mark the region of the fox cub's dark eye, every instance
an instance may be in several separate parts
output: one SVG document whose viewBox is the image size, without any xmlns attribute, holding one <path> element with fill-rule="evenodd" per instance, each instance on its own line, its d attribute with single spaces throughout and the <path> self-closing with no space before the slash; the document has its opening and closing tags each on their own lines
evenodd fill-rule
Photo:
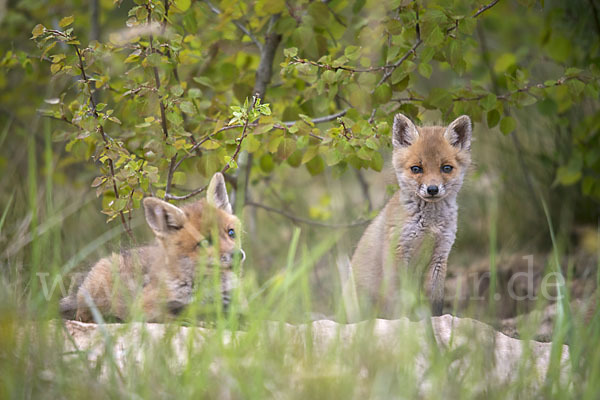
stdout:
<svg viewBox="0 0 600 400">
<path fill-rule="evenodd" d="M 235 233 L 234 229 L 229 229 L 228 232 L 229 237 L 231 238 L 235 238 Z"/>
<path fill-rule="evenodd" d="M 441 168 L 442 172 L 446 173 L 450 173 L 453 169 L 454 168 L 450 165 L 443 165 Z"/>
<path fill-rule="evenodd" d="M 423 171 L 422 167 L 418 166 L 412 166 L 411 169 L 412 173 L 416 174 L 420 173 L 424 172 Z"/>
</svg>

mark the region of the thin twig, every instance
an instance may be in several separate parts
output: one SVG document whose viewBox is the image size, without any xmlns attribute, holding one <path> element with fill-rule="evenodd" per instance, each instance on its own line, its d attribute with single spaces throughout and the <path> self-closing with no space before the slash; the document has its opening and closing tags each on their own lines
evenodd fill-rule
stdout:
<svg viewBox="0 0 600 400">
<path fill-rule="evenodd" d="M 238 20 L 232 20 L 233 24 L 243 33 L 247 35 L 255 44 L 258 47 L 259 51 L 262 51 L 263 44 Z M 203 0 L 209 7 L 214 14 L 219 15 L 223 12 L 215 6 L 208 0 Z"/>
<path fill-rule="evenodd" d="M 540 83 L 536 84 L 528 85 L 522 88 L 509 92 L 500 95 L 496 95 L 498 100 L 509 100 L 514 94 L 529 92 L 530 90 L 535 88 L 540 89 L 545 89 L 549 88 L 563 85 L 567 81 L 573 79 L 579 79 L 573 76 L 574 77 L 561 77 L 551 84 Z M 484 94 L 471 97 L 456 97 L 452 98 L 452 102 L 465 101 L 476 101 L 481 100 L 489 95 L 489 93 Z M 407 97 L 403 98 L 399 98 L 393 99 L 390 101 L 399 102 L 424 102 L 426 99 L 415 97 Z"/>
<path fill-rule="evenodd" d="M 154 74 L 156 90 L 159 97 L 159 102 L 161 117 L 161 124 L 164 136 L 167 138 L 169 137 L 168 130 L 166 119 L 166 111 L 163 99 L 160 96 L 158 92 L 161 86 L 160 81 L 159 71 L 157 65 L 153 67 L 153 74 Z M 151 28 L 152 19 L 151 21 L 152 10 L 148 4 L 146 7 L 148 13 L 147 22 L 148 27 Z M 155 53 L 153 42 L 154 37 L 150 28 L 149 40 L 150 52 Z"/>
<path fill-rule="evenodd" d="M 154 73 L 156 91 L 159 98 L 159 105 L 161 117 L 161 124 L 165 140 L 169 137 L 168 128 L 166 118 L 166 108 L 163 99 L 158 92 L 161 86 L 159 71 L 157 66 L 153 66 L 153 75 Z M 177 153 L 170 158 L 165 190 L 165 200 L 167 199 L 167 195 L 171 189 L 173 176 L 176 169 Z M 166 23 L 168 14 L 169 6 L 168 0 L 165 0 L 165 15 L 161 25 L 162 25 L 163 34 L 166 29 Z M 151 29 L 150 31 L 149 40 L 150 52 L 154 53 L 155 51 L 153 43 L 154 38 Z M 146 7 L 148 14 L 147 21 L 148 27 L 151 27 L 152 20 L 151 18 L 152 12 L 148 4 Z M 167 48 L 167 56 L 170 57 L 170 50 Z"/>
<path fill-rule="evenodd" d="M 416 49 L 424 42 L 419 38 L 407 52 L 396 62 L 388 69 L 387 68 L 383 76 L 376 86 L 377 87 L 381 86 L 387 79 L 389 79 L 395 70 L 397 68 L 413 54 L 416 54 Z"/>
<path fill-rule="evenodd" d="M 203 192 L 207 189 L 208 185 L 204 186 L 192 191 L 189 193 L 185 195 L 179 196 L 168 193 L 165 194 L 165 200 L 185 200 L 195 196 Z"/>
<path fill-rule="evenodd" d="M 92 87 L 86 74 L 83 59 L 79 47 L 75 44 L 73 44 L 74 47 L 79 60 L 79 67 L 81 71 L 82 77 L 90 93 L 89 99 L 92 109 L 92 113 L 96 119 L 100 117 L 97 112 L 96 105 L 92 91 Z M 116 183 L 114 167 L 112 158 L 107 156 L 108 164 L 114 193 L 116 200 L 120 198 Z M 130 239 L 135 240 L 132 233 L 126 222 L 122 209 L 119 213 L 122 224 Z M 101 135 L 107 148 L 110 144 L 108 136 L 105 132 L 102 125 L 98 123 L 97 129 Z"/>
<path fill-rule="evenodd" d="M 347 108 L 337 113 L 321 117 L 318 117 L 311 120 L 313 124 L 317 124 L 322 123 L 333 121 L 340 117 L 344 116 L 348 111 L 349 109 Z M 284 124 L 282 125 L 289 126 L 293 126 L 297 121 L 287 121 L 282 123 Z"/>
<path fill-rule="evenodd" d="M 499 2 L 499 0 L 495 0 L 490 3 L 486 5 L 481 7 L 473 16 L 474 19 L 487 10 L 491 8 Z"/>
<path fill-rule="evenodd" d="M 328 228 L 346 228 L 364 225 L 370 222 L 370 220 L 361 220 L 349 223 L 337 224 L 333 224 L 302 218 L 289 213 L 269 206 L 254 202 L 246 202 L 246 206 L 250 206 L 263 209 L 264 210 L 281 215 L 295 222 L 304 224 L 311 225 Z"/>
<path fill-rule="evenodd" d="M 249 121 L 249 114 L 250 110 L 253 110 L 259 98 L 258 96 L 254 96 L 252 104 L 247 111 L 248 113 L 246 117 L 246 121 L 245 121 L 241 135 L 240 135 L 236 149 L 232 157 L 222 169 L 221 172 L 222 173 L 226 172 L 230 167 L 231 161 L 235 161 L 241 149 L 242 143 L 246 136 L 246 132 L 248 127 Z"/>
</svg>

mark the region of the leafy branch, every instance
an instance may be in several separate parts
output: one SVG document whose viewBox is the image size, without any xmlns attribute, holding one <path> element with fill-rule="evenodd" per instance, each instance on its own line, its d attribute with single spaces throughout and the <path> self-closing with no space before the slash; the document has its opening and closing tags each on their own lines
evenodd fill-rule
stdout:
<svg viewBox="0 0 600 400">
<path fill-rule="evenodd" d="M 271 112 L 268 104 L 260 104 L 260 97 L 254 96 L 250 105 L 247 98 L 242 107 L 236 106 L 232 106 L 233 116 L 229 122 L 231 129 L 242 127 L 242 131 L 239 137 L 236 141 L 237 143 L 235 151 L 231 157 L 227 156 L 225 166 L 221 169 L 221 173 L 224 173 L 231 168 L 237 168 L 237 158 L 241 150 L 243 142 L 247 135 L 247 130 L 251 123 L 253 123 L 261 116 L 269 116 Z M 174 200 L 184 200 L 204 192 L 209 185 L 205 185 L 186 194 L 181 196 L 174 195 L 170 193 L 165 193 L 165 199 Z M 214 133 L 194 145 L 191 150 L 194 150 L 209 139 Z M 173 170 L 177 169 L 186 158 L 182 158 L 175 166 Z"/>
<path fill-rule="evenodd" d="M 103 125 L 99 122 L 100 118 L 97 105 L 93 95 L 94 90 L 86 73 L 84 58 L 79 47 L 80 42 L 72 34 L 72 27 L 63 32 L 59 30 L 45 28 L 43 25 L 39 24 L 32 31 L 32 39 L 36 39 L 42 37 L 41 41 L 44 43 L 52 37 L 55 41 L 45 49 L 53 47 L 57 40 L 73 47 L 78 59 L 78 67 L 80 71 L 82 79 L 88 92 L 88 99 L 91 113 L 97 122 L 96 129 L 104 141 L 105 151 L 111 150 L 112 140 L 105 131 Z M 117 187 L 114 164 L 114 159 L 107 154 L 99 159 L 105 158 L 109 169 L 113 191 L 116 200 L 120 199 L 119 191 Z M 118 211 L 122 225 L 125 231 L 132 240 L 134 239 L 131 228 L 126 222 L 123 210 Z M 67 17 L 60 21 L 61 27 L 69 26 L 73 21 L 73 17 Z"/>
</svg>

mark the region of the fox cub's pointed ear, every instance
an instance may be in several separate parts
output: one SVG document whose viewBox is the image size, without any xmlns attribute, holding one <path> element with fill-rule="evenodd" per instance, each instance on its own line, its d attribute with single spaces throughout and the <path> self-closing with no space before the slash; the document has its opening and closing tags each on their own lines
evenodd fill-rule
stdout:
<svg viewBox="0 0 600 400">
<path fill-rule="evenodd" d="M 214 174 L 210 182 L 208 189 L 207 195 L 207 199 L 209 204 L 226 212 L 232 215 L 232 208 L 228 196 L 224 176 L 220 172 Z"/>
<path fill-rule="evenodd" d="M 467 115 L 462 115 L 455 120 L 449 125 L 444 134 L 445 139 L 453 146 L 465 150 L 469 151 L 471 146 L 472 124 L 470 119 Z"/>
<path fill-rule="evenodd" d="M 402 114 L 395 114 L 392 131 L 392 141 L 394 148 L 400 148 L 409 146 L 417 140 L 419 135 L 416 127 L 411 120 Z"/>
<path fill-rule="evenodd" d="M 145 215 L 148 224 L 155 233 L 157 235 L 164 235 L 182 228 L 187 218 L 184 212 L 180 208 L 157 198 L 149 197 L 144 199 L 143 203 L 144 207 Z"/>
</svg>

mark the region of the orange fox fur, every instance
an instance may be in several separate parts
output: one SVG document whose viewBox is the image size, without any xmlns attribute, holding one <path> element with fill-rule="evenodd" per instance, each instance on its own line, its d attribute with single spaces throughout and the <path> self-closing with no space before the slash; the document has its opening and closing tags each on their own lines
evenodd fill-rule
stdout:
<svg viewBox="0 0 600 400">
<path fill-rule="evenodd" d="M 222 174 L 216 173 L 211 180 L 206 198 L 180 208 L 156 198 L 146 198 L 143 203 L 147 222 L 155 235 L 157 241 L 152 245 L 136 248 L 99 260 L 89 272 L 77 292 L 61 300 L 60 307 L 63 316 L 71 316 L 74 310 L 76 319 L 86 322 L 92 321 L 91 302 L 103 316 L 112 316 L 122 320 L 130 319 L 133 309 L 141 310 L 148 321 L 162 321 L 170 317 L 191 301 L 195 289 L 194 285 L 200 266 L 205 266 L 204 274 L 211 274 L 214 268 L 220 268 L 222 300 L 227 305 L 231 291 L 236 284 L 236 277 L 232 271 L 234 256 L 237 252 L 243 259 L 244 254 L 240 246 L 240 221 L 233 215 Z"/>
<path fill-rule="evenodd" d="M 471 122 L 468 116 L 460 116 L 447 127 L 435 126 L 418 128 L 404 115 L 396 114 L 393 127 L 393 166 L 400 188 L 363 234 L 354 253 L 351 264 L 360 298 L 379 306 L 385 314 L 393 313 L 398 301 L 398 279 L 403 269 L 410 268 L 425 238 L 433 239 L 433 250 L 430 256 L 425 279 L 425 290 L 431 302 L 433 314 L 439 316 L 442 312 L 447 259 L 455 239 L 457 226 L 457 196 L 470 163 Z"/>
</svg>

